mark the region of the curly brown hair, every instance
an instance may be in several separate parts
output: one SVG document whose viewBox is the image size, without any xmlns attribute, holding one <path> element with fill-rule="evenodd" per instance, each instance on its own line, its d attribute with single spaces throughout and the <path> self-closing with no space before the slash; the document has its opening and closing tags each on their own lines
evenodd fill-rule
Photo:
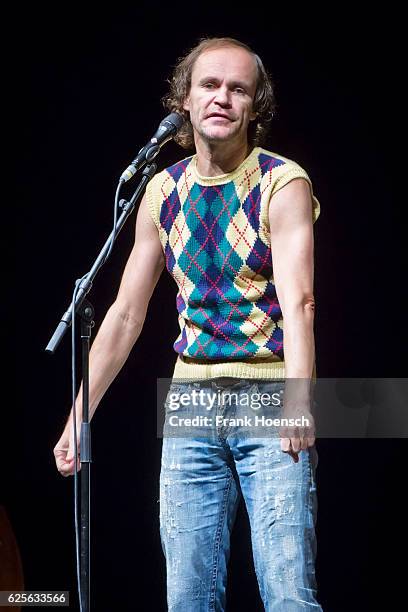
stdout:
<svg viewBox="0 0 408 612">
<path fill-rule="evenodd" d="M 180 113 L 186 120 L 174 139 L 179 144 L 186 149 L 194 149 L 193 128 L 189 118 L 189 112 L 183 109 L 183 104 L 190 91 L 192 70 L 196 60 L 202 53 L 210 49 L 235 46 L 245 49 L 254 56 L 258 70 L 257 86 L 252 108 L 257 114 L 256 119 L 250 122 L 248 129 L 248 141 L 253 147 L 263 144 L 276 109 L 276 104 L 272 79 L 264 67 L 261 59 L 249 46 L 233 38 L 225 37 L 200 38 L 199 43 L 178 60 L 171 76 L 167 81 L 170 85 L 170 90 L 162 99 L 165 108 L 171 112 Z"/>
</svg>

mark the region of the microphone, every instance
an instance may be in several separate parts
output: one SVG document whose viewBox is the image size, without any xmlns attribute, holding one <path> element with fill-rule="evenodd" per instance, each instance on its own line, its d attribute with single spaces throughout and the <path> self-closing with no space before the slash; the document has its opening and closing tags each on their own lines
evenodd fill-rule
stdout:
<svg viewBox="0 0 408 612">
<path fill-rule="evenodd" d="M 123 173 L 120 178 L 120 182 L 126 182 L 142 167 L 147 163 L 152 161 L 160 151 L 161 146 L 173 138 L 185 121 L 183 116 L 179 113 L 173 112 L 162 120 L 156 132 L 150 140 L 139 152 L 137 156 Z"/>
</svg>

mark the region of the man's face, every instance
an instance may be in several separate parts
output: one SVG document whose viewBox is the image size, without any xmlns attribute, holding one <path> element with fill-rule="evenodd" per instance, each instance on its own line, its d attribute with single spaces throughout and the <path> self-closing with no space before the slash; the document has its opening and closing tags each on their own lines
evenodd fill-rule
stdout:
<svg viewBox="0 0 408 612">
<path fill-rule="evenodd" d="M 199 56 L 193 66 L 190 91 L 184 103 L 184 109 L 190 112 L 190 120 L 196 133 L 204 140 L 208 142 L 222 142 L 235 141 L 239 144 L 247 141 L 247 130 L 249 121 L 255 119 L 256 115 L 252 110 L 257 81 L 257 69 L 255 58 L 244 49 L 237 47 L 225 47 L 206 51 Z"/>
</svg>

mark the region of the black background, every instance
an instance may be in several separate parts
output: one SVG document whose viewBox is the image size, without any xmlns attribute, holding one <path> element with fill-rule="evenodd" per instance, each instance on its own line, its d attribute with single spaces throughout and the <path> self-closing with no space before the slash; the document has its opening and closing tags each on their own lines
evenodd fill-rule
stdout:
<svg viewBox="0 0 408 612">
<path fill-rule="evenodd" d="M 406 201 L 396 193 L 404 178 L 404 154 L 398 151 L 402 116 L 398 109 L 402 46 L 398 15 L 390 11 L 358 13 L 355 6 L 302 11 L 295 5 L 229 5 L 207 8 L 186 4 L 174 6 L 148 3 L 137 8 L 64 6 L 59 14 L 40 8 L 24 10 L 15 22 L 19 36 L 7 62 L 16 68 L 15 126 L 20 128 L 14 140 L 17 164 L 16 274 L 14 300 L 5 300 L 11 324 L 6 327 L 15 345 L 15 377 L 3 381 L 16 395 L 16 405 L 5 404 L 4 413 L 15 417 L 3 437 L 11 446 L 3 461 L 3 501 L 14 529 L 22 557 L 26 589 L 69 589 L 75 610 L 75 572 L 72 479 L 64 479 L 56 472 L 52 451 L 65 422 L 70 403 L 70 340 L 68 334 L 53 358 L 43 351 L 71 296 L 74 281 L 88 270 L 111 228 L 113 198 L 118 177 L 166 114 L 160 103 L 172 65 L 201 35 L 233 36 L 247 43 L 262 57 L 275 82 L 278 110 L 266 148 L 297 161 L 308 171 L 321 204 L 321 215 L 315 226 L 315 272 L 317 373 L 321 377 L 402 377 L 406 351 L 403 258 L 403 217 Z M 156 436 L 155 390 L 157 377 L 170 377 L 176 356 L 171 346 L 179 333 L 175 306 L 176 286 L 165 271 L 152 298 L 143 332 L 121 373 L 108 391 L 93 420 L 92 513 L 92 585 L 94 610 L 165 610 L 165 567 L 160 545 L 158 521 L 158 483 L 161 443 Z M 320 601 L 327 612 L 388 606 L 403 593 L 397 561 L 404 529 L 401 500 L 406 440 L 317 440 L 319 494 L 317 575 Z M 262 610 L 252 563 L 246 512 L 241 506 L 233 536 L 228 589 L 228 610 Z M 99 274 L 90 297 L 96 309 L 96 330 L 115 296 L 122 271 L 132 246 L 135 214 L 120 235 L 111 259 Z M 160 154 L 159 170 L 187 154 L 171 142 Z"/>
</svg>

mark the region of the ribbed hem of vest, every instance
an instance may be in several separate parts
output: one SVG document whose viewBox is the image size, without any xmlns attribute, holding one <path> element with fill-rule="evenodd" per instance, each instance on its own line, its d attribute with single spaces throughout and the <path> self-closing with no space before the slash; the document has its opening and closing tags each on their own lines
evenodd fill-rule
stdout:
<svg viewBox="0 0 408 612">
<path fill-rule="evenodd" d="M 285 380 L 285 366 L 284 361 L 269 361 L 265 360 L 243 361 L 229 361 L 212 363 L 208 361 L 201 363 L 197 360 L 190 359 L 179 355 L 176 361 L 173 376 L 173 382 L 188 382 L 196 380 L 202 380 L 213 379 L 221 377 L 228 377 L 242 379 Z M 314 366 L 311 380 L 316 381 L 316 363 Z"/>
<path fill-rule="evenodd" d="M 207 379 L 211 379 L 221 377 L 229 377 L 241 379 L 255 379 L 284 380 L 284 362 L 277 361 L 273 362 L 262 360 L 252 362 L 248 361 L 230 361 L 211 363 L 208 361 L 201 363 L 197 360 L 188 359 L 188 362 L 180 356 L 176 360 L 173 376 L 173 380 L 179 382 Z"/>
</svg>

